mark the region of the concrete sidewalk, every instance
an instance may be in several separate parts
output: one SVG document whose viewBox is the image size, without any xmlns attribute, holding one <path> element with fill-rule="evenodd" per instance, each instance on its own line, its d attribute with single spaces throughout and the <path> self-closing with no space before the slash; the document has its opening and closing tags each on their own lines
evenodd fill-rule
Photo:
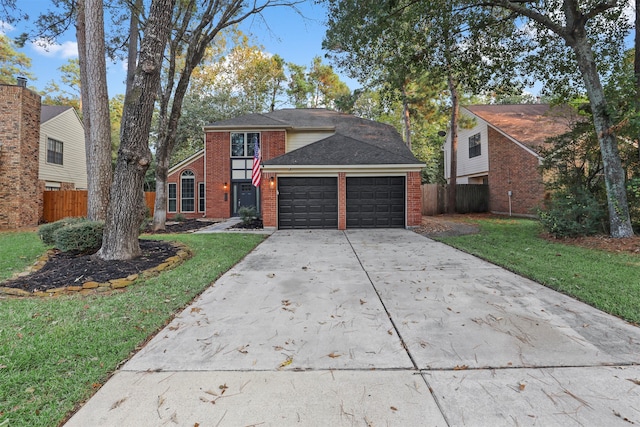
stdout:
<svg viewBox="0 0 640 427">
<path fill-rule="evenodd" d="M 519 276 L 407 230 L 277 231 L 219 280 L 120 369 L 69 422 L 66 426 L 236 426 L 253 425 L 354 426 L 448 426 L 554 425 L 623 426 L 640 423 L 640 329 Z"/>
</svg>

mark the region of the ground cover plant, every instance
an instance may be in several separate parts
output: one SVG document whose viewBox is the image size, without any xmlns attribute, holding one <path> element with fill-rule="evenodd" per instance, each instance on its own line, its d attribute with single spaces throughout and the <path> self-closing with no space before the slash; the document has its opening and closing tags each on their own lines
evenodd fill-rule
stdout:
<svg viewBox="0 0 640 427">
<path fill-rule="evenodd" d="M 122 291 L 113 291 L 109 294 L 86 296 L 77 295 L 52 298 L 0 298 L 0 426 L 50 426 L 62 423 L 75 407 L 93 394 L 107 379 L 112 372 L 151 336 L 168 322 L 174 314 L 184 307 L 260 242 L 265 236 L 230 233 L 216 234 L 188 234 L 153 236 L 154 239 L 174 240 L 184 243 L 194 252 L 194 256 L 176 268 L 149 279 L 139 281 Z M 19 236 L 25 246 L 33 245 L 39 248 L 10 268 L 18 272 L 45 250 L 34 232 L 33 236 Z M 12 233 L 0 233 L 0 248 L 5 251 Z"/>
<path fill-rule="evenodd" d="M 640 324 L 640 279 L 638 275 L 640 264 L 640 254 L 630 252 L 592 249 L 579 246 L 573 241 L 544 238 L 541 225 L 538 221 L 524 219 L 473 219 L 468 221 L 479 226 L 479 233 L 459 236 L 441 237 L 433 237 L 438 240 L 489 261 L 589 304 L 604 311 L 620 317 L 634 324 Z"/>
</svg>

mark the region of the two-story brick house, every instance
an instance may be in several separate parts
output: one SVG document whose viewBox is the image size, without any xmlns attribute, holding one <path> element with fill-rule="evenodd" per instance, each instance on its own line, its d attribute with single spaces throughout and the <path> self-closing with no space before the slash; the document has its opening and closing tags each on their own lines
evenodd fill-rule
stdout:
<svg viewBox="0 0 640 427">
<path fill-rule="evenodd" d="M 48 190 L 63 190 L 86 189 L 87 185 L 86 156 L 83 124 L 74 109 L 68 106 L 51 106 L 41 105 L 41 96 L 26 87 L 26 81 L 21 80 L 18 85 L 0 84 L 0 229 L 35 226 L 41 221 L 43 210 L 43 191 Z"/>
<path fill-rule="evenodd" d="M 204 127 L 205 149 L 176 165 L 168 173 L 168 217 L 179 213 L 189 217 L 227 218 L 237 215 L 242 206 L 254 206 L 260 211 L 265 228 L 325 228 L 334 229 L 384 227 L 411 227 L 421 225 L 421 211 L 420 170 L 424 165 L 416 159 L 392 126 L 325 109 L 285 109 L 263 114 L 252 114 L 210 124 Z M 261 155 L 261 181 L 258 187 L 252 184 L 252 168 L 256 145 Z"/>
<path fill-rule="evenodd" d="M 576 118 L 568 107 L 552 107 L 546 104 L 522 104 L 520 105 L 472 105 L 460 109 L 461 116 L 465 118 L 462 123 L 474 123 L 471 127 L 459 127 L 458 132 L 457 163 L 457 184 L 489 184 L 489 210 L 494 213 L 532 216 L 545 198 L 545 188 L 540 166 L 541 161 L 540 148 L 544 146 L 548 138 L 560 135 L 569 131 Z M 445 153 L 445 179 L 450 180 L 451 139 L 449 134 L 443 148 Z"/>
</svg>

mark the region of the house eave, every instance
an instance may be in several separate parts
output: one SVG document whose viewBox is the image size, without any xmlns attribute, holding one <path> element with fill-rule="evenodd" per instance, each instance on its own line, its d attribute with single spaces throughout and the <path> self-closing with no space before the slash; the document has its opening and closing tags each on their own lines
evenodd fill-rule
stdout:
<svg viewBox="0 0 640 427">
<path fill-rule="evenodd" d="M 291 174 L 300 173 L 336 173 L 340 172 L 367 173 L 396 173 L 419 172 L 427 165 L 423 164 L 382 164 L 380 165 L 262 165 L 262 171 L 266 173 Z"/>
<path fill-rule="evenodd" d="M 185 159 L 179 163 L 175 165 L 168 170 L 168 174 L 170 174 L 190 163 L 202 156 L 204 156 L 204 150 L 202 150 L 198 152 Z"/>
<path fill-rule="evenodd" d="M 314 126 L 310 127 L 290 125 L 237 125 L 231 126 L 227 125 L 223 126 L 210 125 L 206 125 L 202 127 L 205 132 L 209 131 L 216 132 L 247 130 L 286 130 L 294 132 L 309 132 L 326 131 L 335 132 L 335 127 L 333 126 L 326 127 L 320 126 Z"/>
</svg>

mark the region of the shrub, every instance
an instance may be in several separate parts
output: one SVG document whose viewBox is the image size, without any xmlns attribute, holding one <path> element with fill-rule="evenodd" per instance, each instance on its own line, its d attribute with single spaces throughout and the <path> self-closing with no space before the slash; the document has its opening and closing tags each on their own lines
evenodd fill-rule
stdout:
<svg viewBox="0 0 640 427">
<path fill-rule="evenodd" d="M 251 222 L 257 218 L 257 211 L 256 207 L 252 206 L 244 206 L 238 209 L 238 213 L 240 216 L 243 224 L 247 224 Z"/>
<path fill-rule="evenodd" d="M 560 191 L 554 194 L 548 203 L 546 210 L 542 210 L 538 212 L 539 217 L 542 224 L 547 231 L 556 237 L 574 237 L 591 235 L 605 231 L 603 225 L 605 218 L 605 213 L 602 207 L 597 201 L 593 195 L 583 190 L 579 190 L 574 193 L 570 193 L 566 191 Z"/>
<path fill-rule="evenodd" d="M 83 221 L 85 222 L 70 225 L 60 228 L 54 233 L 55 247 L 64 252 L 74 251 L 92 253 L 96 251 L 100 248 L 102 241 L 104 222 L 98 221 Z"/>
<path fill-rule="evenodd" d="M 180 213 L 179 213 L 174 216 L 173 220 L 178 222 L 182 222 L 186 221 L 186 218 L 184 214 Z"/>
<path fill-rule="evenodd" d="M 38 229 L 38 234 L 44 244 L 48 246 L 55 245 L 55 240 L 54 236 L 55 232 L 61 228 L 72 224 L 76 224 L 87 221 L 86 218 L 78 217 L 69 217 L 50 223 L 41 225 Z"/>
</svg>

